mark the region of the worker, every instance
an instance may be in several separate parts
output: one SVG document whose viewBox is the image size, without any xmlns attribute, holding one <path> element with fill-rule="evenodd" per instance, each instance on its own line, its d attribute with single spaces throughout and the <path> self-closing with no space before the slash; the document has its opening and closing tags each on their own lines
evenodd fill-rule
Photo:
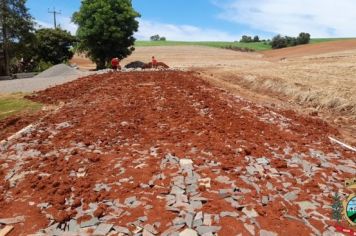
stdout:
<svg viewBox="0 0 356 236">
<path fill-rule="evenodd" d="M 153 55 L 152 58 L 152 68 L 157 68 L 157 61 Z"/>
<path fill-rule="evenodd" d="M 111 64 L 112 68 L 114 71 L 121 70 L 121 66 L 119 65 L 120 61 L 117 57 L 115 59 L 114 57 L 111 61 Z"/>
</svg>

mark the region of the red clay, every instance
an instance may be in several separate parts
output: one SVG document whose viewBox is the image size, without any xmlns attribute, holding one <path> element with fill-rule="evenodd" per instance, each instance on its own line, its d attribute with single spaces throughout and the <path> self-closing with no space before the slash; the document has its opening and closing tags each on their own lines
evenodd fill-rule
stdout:
<svg viewBox="0 0 356 236">
<path fill-rule="evenodd" d="M 313 177 L 306 175 L 300 166 L 290 167 L 286 163 L 295 154 L 305 154 L 305 160 L 320 166 L 318 159 L 310 157 L 310 148 L 328 154 L 339 152 L 341 157 L 330 160 L 335 165 L 342 164 L 344 160 L 355 160 L 355 155 L 328 142 L 328 135 L 337 135 L 337 131 L 318 119 L 300 116 L 290 111 L 272 111 L 231 95 L 203 81 L 190 72 L 155 72 L 112 73 L 84 78 L 40 92 L 31 97 L 34 101 L 52 104 L 65 102 L 61 110 L 46 117 L 35 131 L 17 141 L 41 152 L 33 157 L 22 157 L 20 171 L 31 171 L 13 187 L 9 187 L 9 182 L 3 178 L 19 160 L 7 158 L 12 154 L 18 155 L 11 146 L 6 150 L 0 151 L 0 218 L 26 215 L 26 224 L 17 224 L 10 235 L 26 235 L 44 228 L 49 221 L 44 214 L 51 214 L 56 222 L 63 223 L 78 215 L 77 208 L 82 205 L 85 210 L 92 203 L 98 203 L 98 208 L 94 213 L 98 218 L 113 213 L 103 202 L 109 200 L 122 204 L 126 198 L 133 196 L 143 202 L 142 206 L 126 210 L 131 214 L 114 218 L 109 222 L 122 227 L 146 214 L 149 223 L 160 222 L 159 232 L 163 232 L 177 215 L 165 210 L 165 201 L 159 198 L 169 192 L 173 174 L 178 170 L 174 168 L 160 169 L 160 163 L 166 154 L 171 153 L 180 158 L 191 158 L 199 175 L 211 178 L 211 188 L 201 188 L 202 195 L 210 200 L 202 207 L 205 213 L 218 214 L 223 211 L 237 211 L 229 203 L 218 197 L 214 191 L 231 187 L 215 180 L 219 175 L 228 176 L 239 188 L 251 191 L 241 194 L 239 204 L 254 208 L 258 215 L 256 219 L 261 228 L 281 234 L 306 235 L 312 232 L 304 223 L 283 218 L 286 213 L 298 218 L 299 206 L 294 202 L 287 202 L 282 196 L 291 190 L 282 185 L 288 182 L 294 187 L 302 189 L 296 201 L 312 201 L 315 196 L 332 205 L 332 192 L 340 190 L 326 176 L 334 176 L 340 184 L 353 175 L 330 168 L 320 168 Z M 249 155 L 253 160 L 265 156 L 279 173 L 288 172 L 291 176 L 281 174 L 277 179 L 266 173 L 254 177 L 254 183 L 260 187 L 259 191 L 241 179 L 246 175 Z M 222 228 L 218 235 L 234 235 L 240 232 L 246 236 L 248 232 L 240 218 L 223 217 L 219 223 Z M 156 182 L 154 188 L 143 189 L 139 186 L 161 172 L 168 178 Z M 318 219 L 309 222 L 322 233 L 326 226 Z M 261 197 L 266 195 L 276 197 L 266 206 L 260 205 Z M 110 187 L 110 191 L 94 191 L 95 185 L 104 183 Z M 318 184 L 327 185 L 332 191 L 325 197 Z M 40 203 L 51 203 L 50 207 L 42 211 L 35 206 Z M 320 205 L 316 210 L 325 211 L 326 217 L 331 218 L 331 212 Z M 64 128 L 55 128 L 66 121 L 71 125 Z M 206 165 L 212 161 L 219 162 L 217 168 Z M 80 169 L 85 172 L 85 177 L 77 177 L 72 173 L 81 173 Z M 272 191 L 266 187 L 269 181 L 276 189 Z M 153 147 L 157 149 L 157 156 L 149 153 Z M 290 154 L 285 153 L 284 148 L 291 148 Z M 152 205 L 152 209 L 144 209 L 144 205 Z M 296 182 L 297 177 L 306 182 Z M 241 209 L 236 212 L 242 216 Z M 260 229 L 255 225 L 257 234 Z M 126 169 L 122 174 L 120 168 Z"/>
</svg>

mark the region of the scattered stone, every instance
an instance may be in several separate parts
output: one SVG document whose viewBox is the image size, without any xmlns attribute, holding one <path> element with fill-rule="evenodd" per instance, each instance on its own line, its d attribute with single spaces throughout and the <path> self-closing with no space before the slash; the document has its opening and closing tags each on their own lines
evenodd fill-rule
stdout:
<svg viewBox="0 0 356 236">
<path fill-rule="evenodd" d="M 192 228 L 193 224 L 194 215 L 191 213 L 187 213 L 185 216 L 185 221 L 186 225 L 190 228 Z"/>
<path fill-rule="evenodd" d="M 145 230 L 155 235 L 159 233 L 154 227 L 155 226 L 149 225 L 151 224 L 147 224 L 144 226 L 144 230 Z"/>
<path fill-rule="evenodd" d="M 299 191 L 292 191 L 294 192 L 290 192 L 284 195 L 284 199 L 288 201 L 293 201 L 297 199 L 298 197 L 298 195 Z"/>
<path fill-rule="evenodd" d="M 208 233 L 214 233 L 218 232 L 221 228 L 220 226 L 200 226 L 196 228 L 197 232 L 201 235 Z"/>
<path fill-rule="evenodd" d="M 269 160 L 267 158 L 263 157 L 261 158 L 256 159 L 257 163 L 261 165 L 269 165 Z"/>
<path fill-rule="evenodd" d="M 148 220 L 148 217 L 146 216 L 141 216 L 143 217 L 139 217 L 138 220 L 142 222 L 144 222 Z"/>
<path fill-rule="evenodd" d="M 337 168 L 336 169 L 343 172 L 353 174 L 351 175 L 355 175 L 356 173 L 356 169 L 348 166 L 343 165 L 339 165 L 335 167 Z"/>
<path fill-rule="evenodd" d="M 16 216 L 18 217 L 10 218 L 6 218 L 0 219 L 0 224 L 4 224 L 7 225 L 21 223 L 25 221 L 25 217 L 23 216 Z"/>
<path fill-rule="evenodd" d="M 265 230 L 260 230 L 260 236 L 278 236 L 278 234 L 277 233 Z"/>
<path fill-rule="evenodd" d="M 119 226 L 114 226 L 114 230 L 119 233 L 125 234 L 129 235 L 130 234 L 130 230 L 128 228 Z"/>
<path fill-rule="evenodd" d="M 217 182 L 225 184 L 225 183 L 229 183 L 230 178 L 226 176 L 219 176 L 216 178 L 215 179 Z"/>
<path fill-rule="evenodd" d="M 267 205 L 269 201 L 269 197 L 267 196 L 263 196 L 261 201 L 262 203 L 262 205 L 266 206 Z"/>
<path fill-rule="evenodd" d="M 202 178 L 204 179 L 199 179 L 199 186 L 202 186 L 206 188 L 211 188 L 211 179 L 209 178 Z"/>
<path fill-rule="evenodd" d="M 179 217 L 177 217 L 172 221 L 173 225 L 177 226 L 175 225 L 182 225 L 183 223 L 183 226 L 186 222 L 183 218 Z"/>
<path fill-rule="evenodd" d="M 230 197 L 232 194 L 232 190 L 230 189 L 220 189 L 219 192 L 219 197 L 224 198 Z"/>
<path fill-rule="evenodd" d="M 244 226 L 247 231 L 252 235 L 255 235 L 255 227 L 252 225 L 251 225 L 244 223 Z"/>
<path fill-rule="evenodd" d="M 72 219 L 71 219 L 68 224 L 68 231 L 71 232 L 75 233 L 79 232 L 81 227 L 80 226 L 77 222 L 76 220 Z"/>
<path fill-rule="evenodd" d="M 310 209 L 315 210 L 317 206 L 315 205 L 317 204 L 307 201 L 303 201 L 301 202 L 297 202 L 297 203 L 299 206 L 302 212 L 303 211 Z"/>
<path fill-rule="evenodd" d="M 181 167 L 188 166 L 193 164 L 193 161 L 190 159 L 181 159 L 180 158 L 179 163 Z"/>
<path fill-rule="evenodd" d="M 143 231 L 142 236 L 153 236 L 156 234 L 154 234 L 149 231 L 145 229 L 143 229 Z"/>
<path fill-rule="evenodd" d="M 103 224 L 103 223 L 99 225 L 94 232 L 93 235 L 98 236 L 105 236 L 110 232 L 113 227 L 113 224 Z"/>
<path fill-rule="evenodd" d="M 94 226 L 98 224 L 100 223 L 98 222 L 100 222 L 98 218 L 94 217 L 90 219 L 90 220 L 82 222 L 80 225 L 81 228 L 84 228 Z"/>
<path fill-rule="evenodd" d="M 179 236 L 198 236 L 198 234 L 195 230 L 191 229 L 187 229 L 183 230 L 183 231 L 179 233 Z"/>
<path fill-rule="evenodd" d="M 254 209 L 250 210 L 248 210 L 245 206 L 242 210 L 243 213 L 249 218 L 254 218 L 258 217 L 258 214 Z"/>
<path fill-rule="evenodd" d="M 240 215 L 236 212 L 232 212 L 224 211 L 220 213 L 220 217 L 233 217 L 234 218 L 239 216 Z"/>
<path fill-rule="evenodd" d="M 204 216 L 203 224 L 207 226 L 211 226 L 212 224 L 212 215 L 210 214 L 205 213 Z"/>
</svg>

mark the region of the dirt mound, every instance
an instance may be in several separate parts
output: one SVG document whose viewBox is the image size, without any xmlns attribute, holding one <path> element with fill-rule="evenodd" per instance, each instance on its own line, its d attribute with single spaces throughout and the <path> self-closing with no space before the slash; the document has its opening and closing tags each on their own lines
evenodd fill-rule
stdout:
<svg viewBox="0 0 356 236">
<path fill-rule="evenodd" d="M 145 63 L 141 61 L 135 61 L 130 63 L 126 65 L 125 64 L 125 68 L 131 68 L 135 69 L 139 68 L 143 69 L 145 67 Z"/>
<path fill-rule="evenodd" d="M 356 40 L 343 40 L 341 41 L 336 41 L 304 45 L 299 45 L 299 46 L 267 51 L 261 52 L 267 59 L 276 60 L 287 58 L 291 58 L 316 55 L 328 53 L 341 51 L 352 50 L 356 49 Z"/>
<path fill-rule="evenodd" d="M 161 69 L 168 69 L 169 67 L 169 66 L 162 62 L 157 62 L 156 68 Z M 144 66 L 145 69 L 153 68 L 152 62 L 145 64 L 145 68 Z"/>
<path fill-rule="evenodd" d="M 13 235 L 27 235 L 43 229 L 46 235 L 69 233 L 84 235 L 87 231 L 86 225 L 112 233 L 131 232 L 137 229 L 136 225 L 144 225 L 145 230 L 161 235 L 169 232 L 176 233 L 190 227 L 202 234 L 208 230 L 224 235 L 248 234 L 259 235 L 267 231 L 271 234 L 285 235 L 292 232 L 296 235 L 323 234 L 331 223 L 331 210 L 324 205 L 332 205 L 332 194 L 336 191 L 348 192 L 339 181 L 353 177 L 355 169 L 353 154 L 331 144 L 327 137 L 338 133 L 321 120 L 298 116 L 293 112 L 267 109 L 232 95 L 201 80 L 192 73 L 162 71 L 156 72 L 110 73 L 88 77 L 38 93 L 34 99 L 51 103 L 66 102 L 63 107 L 45 118 L 34 128 L 0 149 L 0 219 L 24 215 L 25 223 L 15 225 Z"/>
<path fill-rule="evenodd" d="M 57 77 L 76 76 L 82 75 L 84 73 L 77 69 L 76 69 L 64 64 L 59 64 L 54 66 L 42 72 L 36 76 L 34 77 L 36 78 L 40 78 Z"/>
</svg>

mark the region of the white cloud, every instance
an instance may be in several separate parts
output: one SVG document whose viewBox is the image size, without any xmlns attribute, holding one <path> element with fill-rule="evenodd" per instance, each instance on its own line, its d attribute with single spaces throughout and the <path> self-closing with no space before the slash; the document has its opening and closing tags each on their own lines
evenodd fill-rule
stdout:
<svg viewBox="0 0 356 236">
<path fill-rule="evenodd" d="M 226 20 L 234 22 L 238 24 L 246 25 L 252 28 L 266 32 L 277 33 L 294 36 L 301 32 L 310 32 L 313 38 L 322 37 L 356 37 L 356 16 L 355 12 L 356 8 L 356 0 L 263 0 L 214 0 L 213 2 L 223 10 L 219 17 Z"/>
<path fill-rule="evenodd" d="M 77 25 L 72 22 L 71 23 L 71 18 L 66 16 L 58 16 L 57 21 L 57 26 L 59 26 L 63 29 L 67 30 L 67 31 L 71 32 L 72 36 L 76 34 L 77 27 L 78 29 Z M 51 22 L 51 23 L 38 20 L 36 20 L 37 26 L 39 28 L 54 28 L 53 22 Z"/>
<path fill-rule="evenodd" d="M 150 36 L 158 34 L 161 36 L 165 36 L 168 40 L 187 41 L 233 41 L 237 40 L 242 36 L 238 35 L 233 35 L 219 30 L 208 28 L 200 28 L 195 26 L 189 25 L 177 25 L 158 22 L 140 19 L 139 22 L 140 24 L 138 32 L 135 35 L 136 38 L 144 40 L 149 40 Z"/>
</svg>

